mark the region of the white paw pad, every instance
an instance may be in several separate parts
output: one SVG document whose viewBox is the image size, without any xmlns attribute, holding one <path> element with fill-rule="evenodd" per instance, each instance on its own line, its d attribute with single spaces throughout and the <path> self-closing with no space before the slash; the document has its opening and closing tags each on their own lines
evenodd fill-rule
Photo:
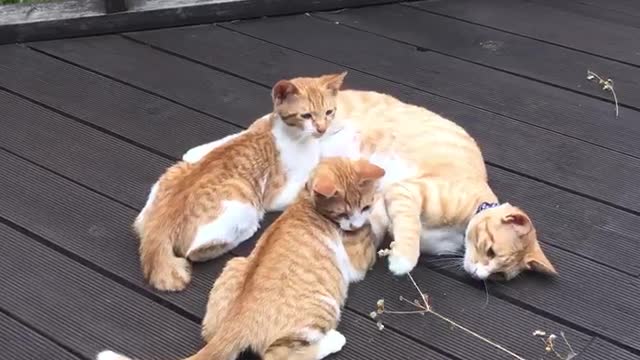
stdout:
<svg viewBox="0 0 640 360">
<path fill-rule="evenodd" d="M 392 253 L 389 257 L 389 270 L 394 274 L 398 276 L 407 274 L 416 266 L 412 262 L 403 256 L 395 255 Z"/>
</svg>

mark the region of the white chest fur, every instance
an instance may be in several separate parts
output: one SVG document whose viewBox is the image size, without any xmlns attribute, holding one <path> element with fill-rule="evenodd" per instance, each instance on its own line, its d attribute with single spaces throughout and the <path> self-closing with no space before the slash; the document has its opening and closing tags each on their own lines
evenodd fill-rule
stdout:
<svg viewBox="0 0 640 360">
<path fill-rule="evenodd" d="M 356 270 L 353 266 L 348 255 L 344 246 L 341 238 L 336 239 L 328 239 L 326 240 L 329 247 L 334 253 L 336 262 L 339 269 L 342 275 L 344 281 L 346 285 L 352 282 L 356 282 L 361 280 L 365 277 L 365 272 Z"/>
<path fill-rule="evenodd" d="M 319 162 L 321 154 L 319 140 L 310 136 L 306 136 L 302 137 L 296 134 L 299 130 L 290 127 L 280 121 L 275 121 L 272 131 L 279 151 L 280 163 L 285 175 L 286 181 L 284 185 L 274 200 L 267 206 L 267 210 L 272 211 L 281 211 L 294 201 L 300 191 L 306 182 L 311 172 Z"/>
</svg>

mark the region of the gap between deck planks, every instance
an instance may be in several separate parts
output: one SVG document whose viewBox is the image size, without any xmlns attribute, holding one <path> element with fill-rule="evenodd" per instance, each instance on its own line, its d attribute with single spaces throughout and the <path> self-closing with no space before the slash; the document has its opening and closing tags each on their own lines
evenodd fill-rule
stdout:
<svg viewBox="0 0 640 360">
<path fill-rule="evenodd" d="M 640 108 L 640 68 L 605 59 L 592 55 L 520 36 L 465 22 L 425 11 L 419 8 L 399 5 L 389 5 L 314 14 L 315 16 L 416 46 L 419 51 L 435 51 L 454 57 L 501 70 L 599 98 L 611 102 L 610 114 L 614 114 L 613 98 L 611 93 L 602 91 L 602 87 L 586 80 L 588 69 L 607 77 L 615 78 L 615 89 L 619 97 L 620 105 L 628 105 L 636 109 Z M 617 119 L 612 116 L 601 121 L 601 126 L 605 126 L 607 122 L 625 122 L 630 120 L 624 117 Z"/>
<path fill-rule="evenodd" d="M 549 242 L 637 275 L 639 270 L 635 255 L 640 252 L 640 245 L 634 240 L 633 223 L 638 220 L 635 216 L 605 207 L 567 193 L 520 177 L 503 183 L 512 184 L 503 192 L 508 199 L 517 200 L 533 212 L 533 216 L 548 219 Z M 229 71 L 250 77 L 252 81 L 262 84 L 261 99 L 254 97 L 252 109 L 268 108 L 261 104 L 269 99 L 267 88 L 281 76 L 305 69 L 309 72 L 336 71 L 336 66 L 246 37 L 218 28 L 197 27 L 135 34 L 130 35 L 172 49 L 198 60 Z M 484 124 L 475 119 L 483 118 L 509 125 L 510 121 L 457 104 L 422 94 L 414 90 L 352 71 L 347 82 L 365 88 L 387 91 L 416 103 L 440 110 L 471 130 L 481 141 L 487 160 L 510 168 L 512 164 L 537 176 L 535 166 L 531 172 L 532 161 L 524 162 L 527 158 L 518 148 L 520 141 L 512 138 L 513 130 L 505 137 L 488 130 Z M 202 94 L 206 92 L 206 86 L 194 81 L 191 85 L 190 94 L 201 93 L 200 97 L 210 99 L 206 107 L 226 113 L 226 103 Z M 142 63 L 131 67 L 129 72 L 113 71 L 105 66 L 95 66 L 91 61 L 89 65 L 122 79 L 133 79 L 146 69 Z M 163 68 L 177 68 L 181 74 L 192 72 L 189 63 L 181 60 L 177 63 L 165 54 L 160 54 L 166 61 Z M 136 48 L 142 45 L 108 39 L 113 53 L 125 53 L 130 46 Z M 234 49 L 221 48 L 212 58 L 204 43 L 233 44 Z M 169 82 L 153 87 L 140 80 L 135 80 L 153 91 L 162 93 L 173 85 Z M 569 214 L 573 212 L 581 214 L 583 220 L 574 217 L 573 221 L 558 220 L 557 213 Z M 257 68 L 253 63 L 236 61 L 236 56 L 259 59 L 264 66 Z M 520 191 L 523 182 L 543 196 L 526 196 L 526 192 Z M 53 67 L 46 59 L 40 59 L 32 65 L 39 69 Z M 615 239 L 615 246 L 601 246 L 603 238 Z M 33 92 L 27 85 L 10 82 L 11 86 L 21 86 L 25 94 Z M 157 51 L 150 49 L 145 53 L 147 57 L 159 55 Z M 70 44 L 58 43 L 70 52 L 74 47 Z M 514 151 L 504 151 L 505 143 L 511 143 Z M 73 55 L 74 60 L 87 65 L 87 61 L 77 60 L 82 53 Z M 592 150 L 585 150 L 581 158 L 588 158 Z M 52 82 L 50 70 L 42 76 Z M 180 101 L 190 101 L 191 96 L 180 96 Z M 569 239 L 569 234 L 580 240 L 579 244 Z M 58 101 L 57 106 L 66 109 L 71 108 Z M 169 130 L 158 129 L 164 133 L 169 133 L 178 127 L 173 127 Z M 59 70 L 74 71 L 60 66 L 53 66 Z M 543 149 L 549 145 L 536 144 L 537 149 Z M 503 177 L 498 175 L 493 179 L 499 183 Z M 559 143 L 560 149 L 566 148 L 567 144 Z M 595 220 L 595 233 L 589 225 L 593 225 Z M 613 212 L 610 217 L 601 215 Z M 610 231 L 614 223 L 614 228 L 621 230 Z M 214 77 L 216 72 L 208 68 Z M 81 49 L 88 47 L 76 44 Z M 187 140 L 187 144 L 193 144 L 192 140 Z M 199 98 L 194 102 L 203 103 Z M 49 49 L 57 44 L 49 44 Z M 41 86 L 36 91 L 44 91 Z M 182 152 L 176 151 L 178 158 Z M 251 111 L 260 115 L 260 111 Z M 179 137 L 180 131 L 174 131 Z"/>
<path fill-rule="evenodd" d="M 640 35 L 639 28 L 601 20 L 543 5 L 534 1 L 520 0 L 485 0 L 481 1 L 467 0 L 430 0 L 410 4 L 426 10 L 517 34 L 552 43 L 634 65 L 640 65 L 640 54 L 637 46 Z"/>
<path fill-rule="evenodd" d="M 575 191 L 617 206 L 639 211 L 640 195 L 635 189 L 634 175 L 640 177 L 640 160 L 590 145 L 586 143 L 492 114 L 485 114 L 469 108 L 472 118 L 481 118 L 494 124 L 489 127 L 477 121 L 460 122 L 482 142 L 488 162 L 496 163 L 532 177 L 553 183 L 571 191 Z M 132 59 L 134 54 L 138 59 L 143 54 L 144 46 L 113 37 L 74 40 L 63 45 L 52 42 L 37 44 L 38 48 L 66 59 L 130 82 L 165 96 L 170 96 L 189 105 L 201 106 L 209 112 L 219 112 L 227 107 L 232 108 L 237 105 L 215 107 L 213 100 L 206 95 L 210 80 L 197 80 L 209 69 L 163 53 L 154 53 L 154 57 L 164 61 L 154 60 L 156 67 L 163 63 L 167 73 L 172 68 L 186 69 L 179 74 L 157 77 L 155 71 L 147 71 L 140 62 L 137 68 L 132 65 L 133 60 L 121 60 L 127 64 L 111 65 L 120 62 L 120 58 Z M 269 108 L 269 97 L 254 95 L 259 89 L 254 85 L 253 92 L 241 101 L 243 109 Z M 459 111 L 464 106 L 438 98 L 449 110 Z M 112 53 L 104 53 L 98 57 L 93 49 L 98 44 L 111 49 Z M 174 86 L 178 78 L 188 77 L 192 82 L 183 88 Z M 607 103 L 566 92 L 563 93 L 607 105 L 607 113 L 611 110 Z M 265 104 L 260 107 L 246 105 L 246 99 L 252 99 L 252 103 Z M 572 111 L 584 116 L 589 116 L 577 106 Z M 626 175 L 618 177 L 607 176 L 614 171 Z M 234 82 L 242 82 L 245 88 L 252 84 L 236 78 Z M 475 90 L 476 97 L 485 97 L 481 90 Z M 399 75 L 406 78 L 406 72 L 393 70 Z M 558 119 L 564 115 L 556 111 L 553 118 Z M 309 20 L 331 26 L 322 20 Z M 617 132 L 612 131 L 607 136 L 613 137 Z M 238 86 L 232 82 L 224 87 Z M 344 28 L 356 34 L 368 35 Z M 131 56 L 123 56 L 128 51 L 132 52 Z M 348 36 L 353 34 L 347 33 L 336 36 Z M 529 108 L 529 118 L 534 118 Z M 428 86 L 425 78 L 421 83 Z M 152 48 L 146 53 L 151 56 Z M 262 26 L 261 31 L 269 32 Z M 461 88 L 457 84 L 453 90 Z M 254 119 L 261 114 L 253 114 Z M 280 27 L 287 23 L 278 23 Z M 504 133 L 510 134 L 505 138 Z M 280 20 L 285 18 L 267 20 Z"/>
<path fill-rule="evenodd" d="M 12 246 L 11 251 L 3 247 L 3 253 L 15 260 L 33 258 L 27 262 L 22 260 L 0 265 L 0 269 L 5 274 L 3 287 L 9 295 L 2 299 L 0 307 L 21 317 L 34 326 L 41 326 L 43 331 L 52 331 L 52 336 L 92 359 L 100 348 L 109 347 L 141 358 L 174 357 L 191 353 L 200 346 L 199 323 L 211 285 L 229 256 L 196 266 L 194 280 L 187 291 L 175 294 L 161 293 L 150 290 L 140 279 L 140 273 L 137 263 L 137 242 L 130 234 L 122 235 L 129 228 L 115 219 L 131 212 L 119 205 L 0 150 L 0 160 L 6 171 L 0 177 L 0 186 L 7 191 L 7 197 L 0 200 L 0 216 L 40 236 L 54 247 L 65 251 L 61 254 L 29 240 L 3 242 L 0 246 Z M 438 359 L 447 359 L 426 347 L 405 339 L 392 330 L 381 335 L 370 321 L 362 321 L 362 316 L 346 310 L 343 314 L 344 320 L 340 327 L 353 343 L 338 358 L 359 358 L 384 359 L 391 353 L 400 354 L 403 358 L 420 359 L 422 354 Z M 127 289 L 106 278 L 90 280 L 99 275 L 82 266 L 82 262 L 90 262 L 126 285 Z M 167 304 L 174 304 L 192 315 L 185 318 L 165 308 Z M 42 294 L 28 295 L 29 284 L 42 283 L 36 290 Z M 107 315 L 111 308 L 118 309 L 120 315 Z M 359 346 L 374 338 L 378 343 Z M 158 297 L 165 307 L 158 306 Z M 58 282 L 70 281 L 73 285 Z M 88 343 L 78 343 L 84 338 Z M 54 216 L 50 209 L 57 209 Z"/>
</svg>

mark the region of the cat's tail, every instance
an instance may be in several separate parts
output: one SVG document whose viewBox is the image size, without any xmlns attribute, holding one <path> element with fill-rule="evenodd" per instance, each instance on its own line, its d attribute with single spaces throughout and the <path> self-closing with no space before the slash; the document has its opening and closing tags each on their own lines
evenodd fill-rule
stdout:
<svg viewBox="0 0 640 360">
<path fill-rule="evenodd" d="M 252 358 L 261 359 L 254 351 L 249 350 L 250 346 L 250 342 L 246 336 L 242 331 L 235 331 L 233 329 L 225 329 L 219 332 L 199 351 L 195 354 L 182 360 L 228 360 L 235 357 L 240 353 L 244 355 L 253 355 Z M 102 352 L 97 355 L 96 360 L 134 360 L 123 355 L 108 350 Z"/>
<path fill-rule="evenodd" d="M 174 251 L 174 246 L 171 236 L 171 231 L 162 228 L 165 226 L 153 227 L 147 226 L 141 237 L 140 248 L 140 259 L 143 273 L 148 282 L 154 287 L 159 290 L 168 291 L 179 291 L 184 289 L 191 280 L 191 266 L 189 262 L 186 258 L 178 257 Z"/>
</svg>

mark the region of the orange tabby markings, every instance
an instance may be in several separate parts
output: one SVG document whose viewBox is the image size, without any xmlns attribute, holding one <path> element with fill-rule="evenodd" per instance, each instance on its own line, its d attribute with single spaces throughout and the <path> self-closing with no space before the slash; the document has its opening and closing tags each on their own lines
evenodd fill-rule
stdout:
<svg viewBox="0 0 640 360">
<path fill-rule="evenodd" d="M 372 205 L 378 179 L 385 173 L 382 169 L 364 161 L 352 161 L 342 158 L 330 158 L 322 161 L 313 172 L 306 186 L 297 199 L 262 235 L 250 255 L 245 258 L 235 258 L 228 262 L 212 289 L 203 323 L 203 335 L 208 344 L 188 360 L 226 360 L 236 357 L 240 352 L 250 349 L 265 359 L 278 360 L 290 359 L 307 360 L 320 359 L 341 350 L 347 340 L 336 330 L 342 306 L 345 302 L 349 283 L 362 279 L 375 260 L 375 246 L 370 228 L 365 226 L 350 232 L 340 230 L 338 208 L 348 216 L 363 207 Z M 127 358 L 106 350 L 97 356 L 99 360 L 129 360 Z M 328 195 L 322 190 L 326 186 L 334 190 Z"/>
<path fill-rule="evenodd" d="M 300 78 L 279 81 L 273 88 L 274 113 L 262 118 L 247 131 L 218 140 L 214 149 L 195 162 L 181 162 L 168 169 L 151 190 L 146 204 L 133 225 L 140 238 L 140 254 L 143 273 L 152 286 L 160 290 L 175 291 L 184 289 L 191 279 L 189 261 L 205 261 L 225 253 L 255 233 L 265 211 L 282 209 L 294 200 L 320 158 L 319 138 L 331 122 L 336 108 L 335 99 L 344 77 L 346 73 L 312 78 Z"/>
</svg>

